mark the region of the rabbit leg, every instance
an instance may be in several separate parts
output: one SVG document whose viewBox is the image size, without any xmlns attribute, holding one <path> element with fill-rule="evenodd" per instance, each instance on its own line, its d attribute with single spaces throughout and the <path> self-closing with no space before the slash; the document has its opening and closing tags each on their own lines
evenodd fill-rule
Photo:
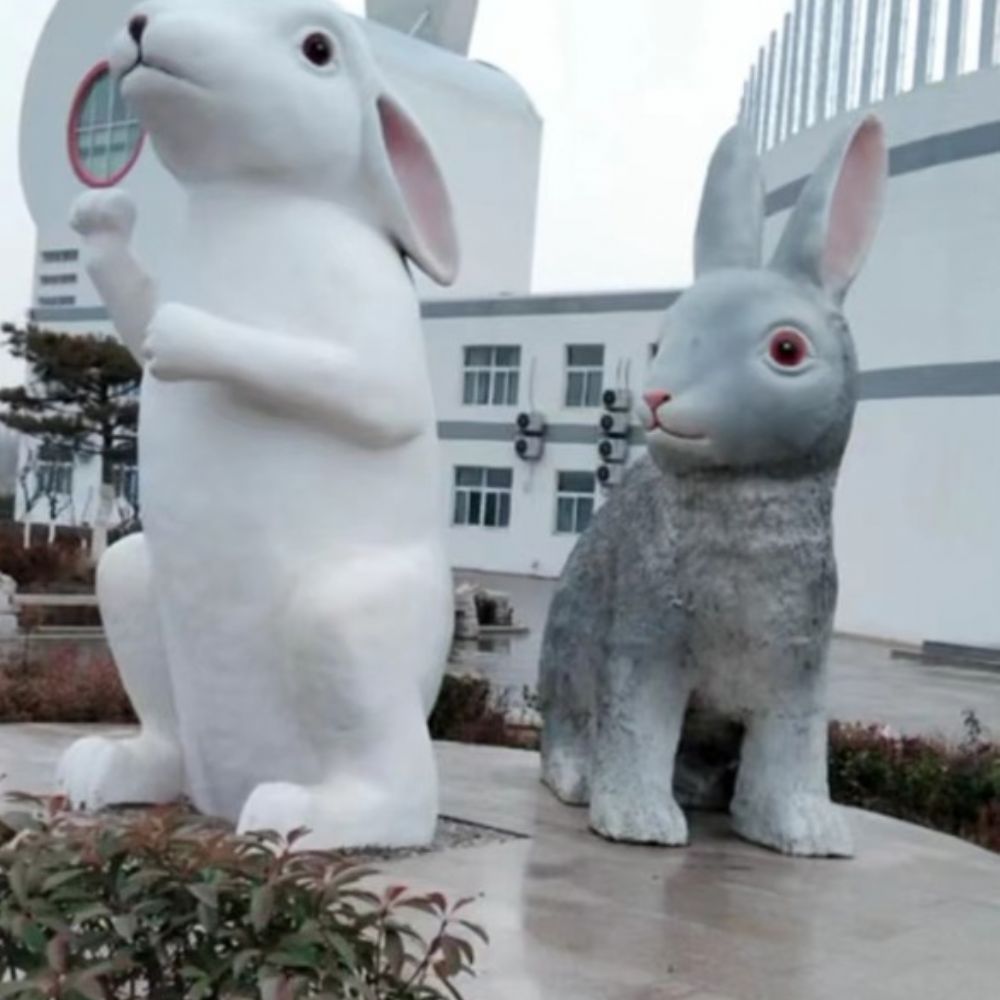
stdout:
<svg viewBox="0 0 1000 1000">
<path fill-rule="evenodd" d="M 178 724 L 168 662 L 154 592 L 148 547 L 142 535 L 131 535 L 110 548 L 101 561 L 97 576 L 97 591 L 106 634 L 127 691 L 142 724 L 141 735 L 124 741 L 92 736 L 75 742 L 63 756 L 58 769 L 59 784 L 76 807 L 97 809 L 113 804 L 164 803 L 176 800 L 184 793 L 184 774 Z"/>
<path fill-rule="evenodd" d="M 600 674 L 597 702 L 590 824 L 596 833 L 615 841 L 681 846 L 688 841 L 687 821 L 674 796 L 673 781 L 675 758 L 693 682 L 686 670 L 652 649 L 614 653 Z"/>
<path fill-rule="evenodd" d="M 307 849 L 368 846 L 400 847 L 425 845 L 432 840 L 436 825 L 438 793 L 436 764 L 426 721 L 426 697 L 441 679 L 453 625 L 453 601 L 446 561 L 428 546 L 370 554 L 298 589 L 290 605 L 287 623 L 289 703 L 306 752 L 316 763 L 317 783 L 308 785 L 274 781 L 257 786 L 243 807 L 239 825 L 243 831 L 308 829 L 312 834 L 301 843 Z"/>
<path fill-rule="evenodd" d="M 828 728 L 825 714 L 817 709 L 797 716 L 763 712 L 752 714 L 748 721 L 735 794 L 731 808 L 734 829 L 743 838 L 787 854 L 824 857 L 849 857 L 853 855 L 853 842 L 844 811 L 830 801 L 827 765 Z"/>
<path fill-rule="evenodd" d="M 590 799 L 590 775 L 595 674 L 602 649 L 599 637 L 591 634 L 587 615 L 580 615 L 577 600 L 569 590 L 561 590 L 554 598 L 547 625 L 540 670 L 540 691 L 544 720 L 542 739 L 542 780 L 560 800 L 569 805 L 587 805 Z"/>
</svg>

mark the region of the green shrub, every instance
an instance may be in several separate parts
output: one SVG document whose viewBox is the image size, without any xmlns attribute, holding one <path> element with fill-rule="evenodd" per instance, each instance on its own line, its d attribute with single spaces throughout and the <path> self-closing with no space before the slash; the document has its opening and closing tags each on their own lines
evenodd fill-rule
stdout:
<svg viewBox="0 0 1000 1000">
<path fill-rule="evenodd" d="M 967 716 L 968 737 L 956 747 L 937 740 L 895 735 L 884 727 L 835 724 L 831 725 L 830 760 L 831 792 L 834 800 L 955 835 L 1000 853 L 1000 746 L 985 741 L 975 716 Z"/>
<path fill-rule="evenodd" d="M 363 1000 L 444 1000 L 461 997 L 454 981 L 472 973 L 475 957 L 472 938 L 487 939 L 483 930 L 463 918 L 468 899 L 451 906 L 440 894 L 416 895 L 399 886 L 377 893 L 369 886 L 376 872 L 332 854 L 291 851 L 301 834 L 285 840 L 271 834 L 236 835 L 176 809 L 93 818 L 69 815 L 55 799 L 43 821 L 33 812 L 6 819 L 0 857 L 0 994 L 12 1000 L 113 1000 L 142 997 L 152 1000 L 211 1000 L 229 998 Z M 34 809 L 41 800 L 22 799 Z"/>
</svg>

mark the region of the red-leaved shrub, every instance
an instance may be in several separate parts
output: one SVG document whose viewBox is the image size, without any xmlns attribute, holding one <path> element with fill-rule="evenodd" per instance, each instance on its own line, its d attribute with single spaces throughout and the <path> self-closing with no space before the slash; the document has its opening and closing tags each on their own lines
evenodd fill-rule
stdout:
<svg viewBox="0 0 1000 1000">
<path fill-rule="evenodd" d="M 28 548 L 24 547 L 21 525 L 10 524 L 0 527 L 0 572 L 13 578 L 22 592 L 59 591 L 77 592 L 83 589 L 93 589 L 94 572 L 89 560 L 85 544 L 85 532 L 81 529 L 61 528 L 53 544 L 37 543 Z"/>
<path fill-rule="evenodd" d="M 932 738 L 900 736 L 881 726 L 831 725 L 830 757 L 831 792 L 836 801 L 894 817 L 957 836 L 1000 853 L 1000 746 L 983 738 L 982 730 L 972 714 L 967 717 L 967 738 L 956 746 Z"/>
<path fill-rule="evenodd" d="M 30 659 L 26 664 L 9 664 L 0 668 L 0 723 L 93 723 L 128 724 L 136 721 L 133 709 L 112 659 L 107 655 L 85 656 L 72 649 L 63 649 L 43 659 Z"/>
</svg>

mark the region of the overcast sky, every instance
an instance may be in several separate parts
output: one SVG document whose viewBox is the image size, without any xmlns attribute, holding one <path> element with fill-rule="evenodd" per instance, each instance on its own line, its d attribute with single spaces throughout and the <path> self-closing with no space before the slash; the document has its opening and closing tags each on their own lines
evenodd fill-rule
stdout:
<svg viewBox="0 0 1000 1000">
<path fill-rule="evenodd" d="M 717 138 L 734 120 L 743 82 L 756 52 L 793 0 L 531 0 L 483 0 L 472 55 L 499 65 L 522 82 L 547 120 L 535 282 L 536 290 L 591 290 L 676 285 L 689 279 L 691 233 L 705 165 Z M 29 303 L 34 231 L 21 197 L 17 158 L 17 138 L 22 88 L 34 45 L 54 0 L 0 0 L 0 319 L 20 319 Z M 11 380 L 17 371 L 0 360 L 0 380 Z M 360 12 L 363 0 L 352 0 L 343 6 Z M 91 7 L 101 0 L 64 0 Z"/>
</svg>

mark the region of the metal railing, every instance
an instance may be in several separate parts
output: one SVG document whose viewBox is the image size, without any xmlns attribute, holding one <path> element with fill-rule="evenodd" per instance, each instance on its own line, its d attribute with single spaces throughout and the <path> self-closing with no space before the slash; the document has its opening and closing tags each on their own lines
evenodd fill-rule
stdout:
<svg viewBox="0 0 1000 1000">
<path fill-rule="evenodd" d="M 998 0 L 795 0 L 794 10 L 785 16 L 781 29 L 772 32 L 767 44 L 761 48 L 744 87 L 738 119 L 755 133 L 760 151 L 770 149 L 801 131 L 842 114 L 936 82 L 995 66 L 1000 56 Z"/>
</svg>

